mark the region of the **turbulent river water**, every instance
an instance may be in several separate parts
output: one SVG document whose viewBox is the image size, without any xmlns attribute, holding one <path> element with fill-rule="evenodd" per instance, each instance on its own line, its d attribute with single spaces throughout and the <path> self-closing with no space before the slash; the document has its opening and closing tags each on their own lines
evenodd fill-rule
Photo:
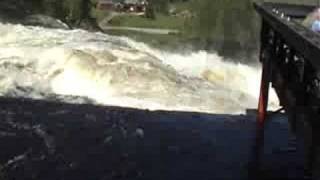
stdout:
<svg viewBox="0 0 320 180">
<path fill-rule="evenodd" d="M 235 114 L 242 113 L 248 108 L 256 108 L 259 90 L 260 74 L 259 68 L 238 63 L 227 62 L 216 54 L 203 51 L 191 52 L 187 54 L 167 52 L 152 48 L 145 44 L 126 37 L 120 37 L 99 33 L 92 33 L 81 30 L 65 30 L 49 29 L 38 27 L 29 27 L 20 25 L 0 24 L 0 95 L 14 97 L 25 97 L 39 99 L 56 100 L 75 103 L 89 103 L 120 106 L 154 110 L 158 109 L 169 110 L 190 111 L 216 113 L 228 113 Z M 277 101 L 273 92 L 271 92 L 271 107 L 277 107 Z"/>
</svg>

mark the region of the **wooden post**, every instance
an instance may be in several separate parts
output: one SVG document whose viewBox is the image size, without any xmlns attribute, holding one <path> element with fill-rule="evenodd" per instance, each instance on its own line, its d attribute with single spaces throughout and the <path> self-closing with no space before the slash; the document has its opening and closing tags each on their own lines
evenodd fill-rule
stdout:
<svg viewBox="0 0 320 180">
<path fill-rule="evenodd" d="M 264 138 L 264 127 L 267 116 L 267 110 L 269 90 L 270 79 L 271 69 L 271 57 L 272 57 L 271 53 L 273 53 L 273 48 L 275 47 L 269 47 L 273 45 L 269 42 L 270 38 L 275 38 L 268 35 L 269 31 L 268 26 L 264 20 L 262 24 L 261 39 L 260 60 L 262 64 L 262 70 L 260 90 L 259 100 L 258 105 L 258 109 L 257 122 L 255 142 L 253 150 L 253 154 L 254 154 L 252 166 L 251 170 L 253 171 L 253 175 L 252 179 L 256 179 L 259 178 L 260 162 L 261 153 L 263 152 Z"/>
<path fill-rule="evenodd" d="M 258 131 L 263 130 L 267 115 L 268 98 L 269 94 L 269 86 L 271 79 L 271 60 L 275 52 L 274 53 L 275 46 L 275 42 L 276 38 L 275 37 L 275 33 L 271 34 L 271 31 L 269 26 L 264 19 L 262 23 L 261 38 L 260 60 L 262 64 L 262 71 L 260 88 L 260 92 L 258 106 L 257 125 L 257 129 Z"/>
<path fill-rule="evenodd" d="M 260 92 L 258 105 L 258 109 L 257 124 L 258 128 L 259 128 L 263 127 L 266 120 L 267 114 L 268 99 L 269 93 L 270 74 L 270 60 L 268 59 L 264 59 L 262 63 L 262 72 L 260 88 Z"/>
</svg>

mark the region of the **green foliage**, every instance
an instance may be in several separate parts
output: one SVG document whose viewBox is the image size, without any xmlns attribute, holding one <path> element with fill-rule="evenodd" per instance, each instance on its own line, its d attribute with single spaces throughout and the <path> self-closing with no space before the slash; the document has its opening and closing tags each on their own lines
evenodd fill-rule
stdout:
<svg viewBox="0 0 320 180">
<path fill-rule="evenodd" d="M 64 17 L 63 4 L 63 0 L 43 0 L 42 2 L 42 6 L 45 14 L 46 14 L 53 17 L 62 18 Z"/>
<path fill-rule="evenodd" d="M 43 7 L 42 0 L 29 0 L 31 1 L 27 1 L 29 2 L 23 6 L 28 9 L 32 12 L 37 13 L 41 13 L 43 11 Z"/>
<path fill-rule="evenodd" d="M 66 16 L 65 18 L 67 21 L 68 22 L 72 24 L 78 23 L 79 19 L 80 20 L 82 12 L 81 6 L 82 0 L 65 0 L 63 4 L 63 6 L 66 12 Z"/>
<path fill-rule="evenodd" d="M 109 16 L 110 16 L 111 12 L 104 10 L 102 10 L 94 8 L 91 10 L 91 16 L 95 18 L 97 22 L 100 22 L 105 18 Z"/>
<path fill-rule="evenodd" d="M 165 28 L 181 30 L 184 38 L 189 39 L 196 43 L 199 48 L 214 49 L 223 55 L 232 54 L 236 54 L 236 51 L 248 52 L 249 49 L 253 50 L 257 49 L 258 40 L 257 40 L 260 23 L 253 9 L 251 0 L 190 0 L 185 2 L 182 0 L 171 0 L 170 3 L 170 7 L 175 9 L 177 16 L 167 15 L 157 10 L 156 17 L 158 17 L 154 20 L 142 17 L 127 15 L 115 17 L 112 21 L 112 25 L 136 27 L 159 28 Z M 150 3 L 157 3 L 152 5 L 156 8 L 161 2 L 166 5 L 170 1 L 161 0 L 154 0 Z"/>
<path fill-rule="evenodd" d="M 168 14 L 169 0 L 149 0 L 149 3 L 151 3 L 155 11 L 159 13 Z"/>
<path fill-rule="evenodd" d="M 220 43 L 221 52 L 227 49 L 232 50 L 241 48 L 245 48 L 256 40 L 255 32 L 254 31 L 255 27 L 255 23 L 257 20 L 252 7 L 251 0 L 193 0 L 192 4 L 193 8 L 192 9 L 195 16 L 191 21 L 192 25 L 188 28 L 191 33 L 195 36 L 201 39 L 206 45 L 208 47 L 214 42 Z"/>
<path fill-rule="evenodd" d="M 154 5 L 150 4 L 146 7 L 146 11 L 145 14 L 146 18 L 153 19 L 153 20 L 156 19 L 156 18 L 153 6 Z"/>
<path fill-rule="evenodd" d="M 200 37 L 206 39 L 212 36 L 217 29 L 217 23 L 220 17 L 219 14 L 222 12 L 215 8 L 217 7 L 221 7 L 221 3 L 225 0 L 198 0 L 193 2 L 193 7 L 195 7 L 194 12 L 196 15 L 192 23 L 194 24 L 193 31 L 195 33 Z"/>
<path fill-rule="evenodd" d="M 126 15 L 116 16 L 112 21 L 113 25 L 137 27 L 162 28 L 178 29 L 183 31 L 183 35 L 187 38 L 197 39 L 204 44 L 209 50 L 212 44 L 219 44 L 222 51 L 227 48 L 231 50 L 257 46 L 257 39 L 259 23 L 257 16 L 254 12 L 251 4 L 251 0 L 148 0 L 151 5 L 147 8 L 146 17 L 141 17 Z M 56 17 L 68 23 L 73 26 L 79 26 L 84 19 L 90 21 L 94 16 L 99 22 L 110 14 L 109 12 L 96 10 L 94 7 L 98 0 L 29 0 L 34 6 L 34 13 L 37 10 L 51 16 Z M 169 7 L 173 8 L 177 16 L 173 16 L 169 15 Z"/>
<path fill-rule="evenodd" d="M 89 0 L 32 0 L 32 12 L 40 12 L 47 15 L 58 18 L 72 25 L 77 24 L 83 19 L 90 18 L 91 16 L 91 8 L 93 5 L 98 0 L 92 0 L 92 2 Z"/>
</svg>

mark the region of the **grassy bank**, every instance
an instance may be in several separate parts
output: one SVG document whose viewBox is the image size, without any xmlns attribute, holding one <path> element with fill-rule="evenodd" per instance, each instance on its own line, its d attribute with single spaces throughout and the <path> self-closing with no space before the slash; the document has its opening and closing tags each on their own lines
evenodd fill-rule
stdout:
<svg viewBox="0 0 320 180">
<path fill-rule="evenodd" d="M 114 26 L 122 26 L 142 28 L 171 29 L 179 30 L 181 34 L 176 36 L 172 35 L 163 35 L 147 34 L 136 32 L 130 32 L 122 30 L 117 32 L 111 32 L 112 34 L 125 35 L 150 44 L 156 46 L 170 47 L 175 46 L 179 48 L 186 46 L 196 47 L 197 49 L 218 50 L 217 48 L 222 48 L 220 51 L 222 54 L 226 52 L 232 54 L 242 49 L 246 49 L 247 46 L 256 47 L 258 32 L 258 26 L 254 26 L 254 22 L 258 22 L 255 24 L 260 24 L 253 15 L 253 10 L 251 6 L 251 0 L 241 0 L 237 1 L 229 0 L 187 0 L 185 1 L 171 0 L 169 4 L 168 12 L 155 10 L 156 19 L 150 19 L 143 16 L 136 16 L 128 14 L 113 17 L 109 25 Z M 56 17 L 67 23 L 74 28 L 82 28 L 90 30 L 101 30 L 95 26 L 101 21 L 107 22 L 111 12 L 95 9 L 97 0 L 36 0 L 3 0 L 9 4 L 7 10 L 14 4 L 10 1 L 23 2 L 20 6 L 16 6 L 10 16 L 16 17 L 22 6 L 27 9 L 30 14 L 39 13 Z M 36 3 L 40 4 L 38 8 L 28 6 L 28 4 Z M 21 14 L 17 19 L 20 20 L 24 18 L 25 14 Z M 153 2 L 162 3 L 170 1 L 158 1 Z M 191 45 L 184 44 L 191 42 Z"/>
<path fill-rule="evenodd" d="M 165 35 L 167 34 L 150 34 L 141 32 L 124 30 L 109 30 L 105 33 L 112 35 L 129 37 L 137 41 L 146 43 L 147 44 L 153 47 L 167 50 L 174 49 L 183 49 L 182 44 L 188 40 L 183 36 L 181 35 L 175 35 L 171 34 Z"/>
<path fill-rule="evenodd" d="M 228 56 L 233 56 L 241 51 L 246 51 L 249 49 L 257 49 L 257 44 L 259 24 L 257 16 L 255 15 L 251 4 L 252 0 L 240 0 L 236 2 L 229 0 L 202 0 L 200 1 L 191 0 L 184 2 L 181 1 L 169 4 L 169 13 L 156 12 L 156 19 L 150 19 L 143 16 L 137 16 L 126 14 L 114 17 L 109 24 L 111 26 L 119 26 L 143 28 L 170 29 L 180 30 L 181 34 L 177 36 L 169 35 L 154 35 L 124 31 L 112 32 L 112 34 L 121 35 L 125 35 L 152 45 L 164 47 L 170 47 L 175 46 L 182 49 L 186 46 L 197 49 L 214 50 L 218 51 L 221 55 Z M 191 43 L 190 45 L 186 45 L 186 43 Z"/>
<path fill-rule="evenodd" d="M 96 9 L 92 9 L 91 13 L 92 17 L 93 17 L 98 21 L 96 22 L 101 22 L 104 18 L 108 17 L 111 13 L 107 11 Z"/>
<path fill-rule="evenodd" d="M 117 26 L 135 27 L 142 28 L 148 28 L 169 29 L 176 29 L 181 30 L 183 29 L 185 20 L 181 17 L 174 17 L 158 13 L 156 14 L 156 18 L 155 20 L 147 18 L 143 16 L 139 16 L 127 14 L 121 15 L 115 17 L 111 20 L 110 25 Z"/>
<path fill-rule="evenodd" d="M 190 0 L 185 2 L 180 2 L 170 3 L 168 7 L 170 13 L 159 12 L 155 12 L 155 19 L 146 18 L 145 16 L 139 16 L 127 14 L 125 14 L 118 16 L 114 17 L 109 25 L 120 26 L 136 27 L 143 28 L 149 28 L 166 29 L 170 29 L 183 30 L 186 26 L 187 21 L 186 17 L 183 17 L 183 15 L 178 15 L 185 11 L 191 12 L 192 6 L 192 1 Z"/>
</svg>

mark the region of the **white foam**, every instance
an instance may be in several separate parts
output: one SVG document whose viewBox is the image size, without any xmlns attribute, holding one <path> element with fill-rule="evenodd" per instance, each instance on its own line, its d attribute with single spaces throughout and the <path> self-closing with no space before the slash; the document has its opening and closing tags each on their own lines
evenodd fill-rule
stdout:
<svg viewBox="0 0 320 180">
<path fill-rule="evenodd" d="M 219 113 L 242 113 L 247 108 L 256 108 L 260 78 L 260 69 L 240 64 L 225 62 L 222 57 L 202 51 L 188 54 L 171 53 L 152 48 L 143 43 L 136 42 L 128 38 L 111 36 L 99 33 L 91 33 L 80 30 L 69 31 L 48 29 L 37 27 L 27 27 L 19 25 L 8 25 L 0 24 L 0 73 L 0 94 L 5 95 L 24 96 L 34 98 L 47 98 L 53 94 L 65 96 L 73 95 L 89 98 L 100 104 L 133 107 L 153 110 L 157 109 Z M 277 101 L 273 92 L 271 98 L 271 103 L 275 108 Z M 21 86 L 29 91 L 21 91 Z M 62 100 L 68 101 L 68 97 Z"/>
</svg>

